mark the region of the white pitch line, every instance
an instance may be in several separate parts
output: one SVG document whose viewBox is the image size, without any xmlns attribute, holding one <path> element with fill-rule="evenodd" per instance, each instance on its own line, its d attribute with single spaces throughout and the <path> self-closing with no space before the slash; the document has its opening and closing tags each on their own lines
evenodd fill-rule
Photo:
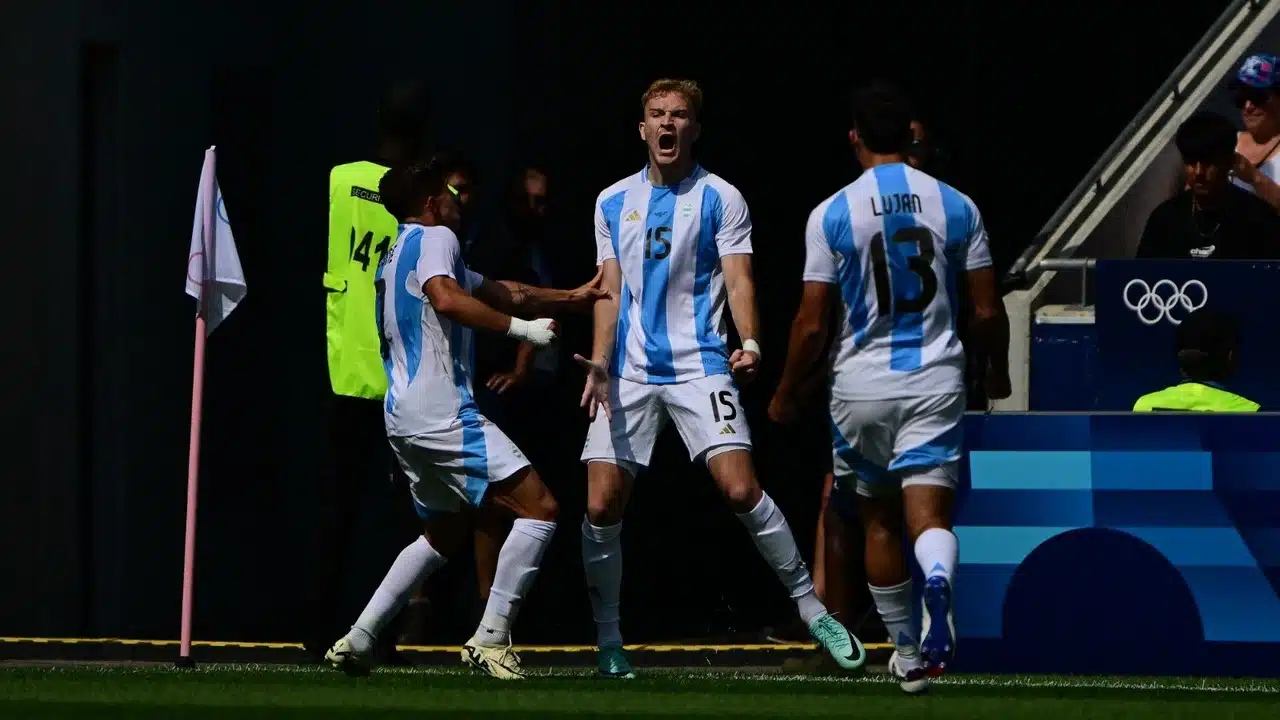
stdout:
<svg viewBox="0 0 1280 720">
<path fill-rule="evenodd" d="M 972 676 L 957 674 L 936 681 L 939 686 L 1021 689 L 1104 689 L 1149 692 L 1172 691 L 1188 692 L 1280 694 L 1280 682 L 1265 680 L 1170 678 L 1115 678 L 1082 676 L 1062 677 L 1009 675 L 1005 676 Z M 692 681 L 729 680 L 879 685 L 896 682 L 886 674 L 873 670 L 871 674 L 851 677 L 824 675 L 798 675 L 779 672 L 745 672 L 731 668 L 709 667 L 704 669 L 651 667 L 643 670 L 643 677 Z M 229 672 L 255 672 L 264 674 L 301 675 L 328 674 L 338 677 L 334 670 L 321 666 L 297 666 L 274 664 L 248 664 L 213 663 L 199 665 L 194 673 L 214 675 Z M 72 671 L 96 670 L 104 674 L 155 674 L 161 672 L 179 673 L 188 671 L 167 670 L 165 666 L 141 664 L 131 666 L 65 663 L 46 669 L 54 673 Z M 416 676 L 474 675 L 464 668 L 430 667 L 386 667 L 375 670 L 375 675 Z M 595 676 L 594 668 L 529 668 L 530 674 L 539 677 L 577 678 Z"/>
</svg>

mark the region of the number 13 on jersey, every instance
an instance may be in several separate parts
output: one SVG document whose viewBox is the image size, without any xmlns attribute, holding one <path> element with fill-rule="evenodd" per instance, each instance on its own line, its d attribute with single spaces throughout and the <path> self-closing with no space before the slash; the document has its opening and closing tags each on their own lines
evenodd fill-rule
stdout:
<svg viewBox="0 0 1280 720">
<path fill-rule="evenodd" d="M 894 316 L 925 311 L 936 297 L 939 281 L 933 266 L 935 255 L 933 234 L 929 229 L 922 227 L 904 227 L 895 231 L 890 239 L 897 247 L 916 246 L 916 254 L 908 255 L 895 248 L 887 249 L 884 234 L 877 232 L 871 239 L 869 248 L 878 309 L 880 316 Z M 919 293 L 911 293 L 914 285 L 918 277 Z M 905 254 L 905 267 L 903 269 L 900 258 Z"/>
</svg>

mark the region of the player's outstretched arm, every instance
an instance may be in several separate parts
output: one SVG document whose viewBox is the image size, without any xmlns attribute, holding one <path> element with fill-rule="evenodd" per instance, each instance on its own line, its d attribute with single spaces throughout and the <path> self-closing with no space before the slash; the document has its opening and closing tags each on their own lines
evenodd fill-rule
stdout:
<svg viewBox="0 0 1280 720">
<path fill-rule="evenodd" d="M 721 257 L 721 263 L 728 295 L 729 308 L 735 325 L 742 340 L 743 348 L 734 352 L 730 359 L 730 365 L 733 372 L 740 381 L 749 381 L 755 377 L 760 358 L 760 348 L 757 341 L 758 321 L 752 265 L 752 256 L 748 254 L 732 254 Z"/>
<path fill-rule="evenodd" d="M 832 285 L 824 282 L 805 281 L 800 307 L 792 327 L 787 355 L 781 380 L 770 404 L 768 412 L 770 419 L 780 423 L 794 422 L 798 417 L 804 388 L 811 386 L 807 379 L 818 371 L 818 367 L 829 329 L 828 324 Z"/>
<path fill-rule="evenodd" d="M 436 312 L 454 321 L 473 328 L 506 334 L 511 337 L 540 346 L 548 345 L 556 338 L 557 328 L 553 320 L 547 319 L 528 321 L 503 313 L 463 290 L 453 278 L 445 275 L 438 275 L 429 279 L 424 286 L 424 291 Z M 486 279 L 483 284 L 491 284 Z"/>
<path fill-rule="evenodd" d="M 610 258 L 603 261 L 597 274 L 600 279 L 601 288 L 608 294 L 593 305 L 593 336 L 591 359 L 575 354 L 574 359 L 588 372 L 580 404 L 587 409 L 590 417 L 594 419 L 597 409 L 603 410 L 607 417 L 611 417 L 609 398 L 609 380 L 607 368 L 613 356 L 619 309 L 619 298 L 621 291 L 621 270 L 617 259 Z"/>
<path fill-rule="evenodd" d="M 967 271 L 967 281 L 972 308 L 971 336 L 988 360 L 985 390 L 990 399 L 1005 399 L 1012 393 L 1008 370 L 1009 324 L 1002 300 L 999 294 L 994 269 L 989 266 Z"/>
<path fill-rule="evenodd" d="M 474 292 L 476 297 L 491 306 L 515 316 L 532 317 L 566 311 L 587 312 L 592 308 L 596 300 L 608 294 L 600 288 L 601 276 L 599 271 L 591 281 L 577 288 L 566 290 L 540 287 L 516 281 L 494 281 L 486 279 Z"/>
</svg>

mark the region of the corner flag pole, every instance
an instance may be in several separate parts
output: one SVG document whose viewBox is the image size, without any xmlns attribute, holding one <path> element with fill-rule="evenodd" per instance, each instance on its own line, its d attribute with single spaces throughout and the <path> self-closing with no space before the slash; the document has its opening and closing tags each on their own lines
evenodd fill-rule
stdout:
<svg viewBox="0 0 1280 720">
<path fill-rule="evenodd" d="M 193 376 L 188 465 L 180 644 L 180 655 L 177 662 L 178 667 L 194 667 L 195 663 L 191 656 L 191 645 L 199 465 L 206 337 L 206 319 L 210 278 L 210 243 L 214 230 L 213 225 L 217 204 L 215 188 L 216 179 L 214 147 L 207 151 L 199 194 L 202 199 L 202 233 L 205 251 L 201 259 L 201 288 L 195 325 Z"/>
</svg>

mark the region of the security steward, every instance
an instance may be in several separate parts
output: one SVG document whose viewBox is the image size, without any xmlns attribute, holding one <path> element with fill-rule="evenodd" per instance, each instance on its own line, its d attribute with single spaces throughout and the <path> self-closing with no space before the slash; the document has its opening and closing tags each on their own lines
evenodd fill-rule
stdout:
<svg viewBox="0 0 1280 720">
<path fill-rule="evenodd" d="M 428 96 L 422 85 L 408 83 L 391 88 L 380 103 L 377 116 L 376 160 L 347 163 L 334 167 L 330 173 L 328 260 L 323 282 L 326 293 L 328 366 L 331 390 L 325 461 L 316 491 L 321 504 L 321 517 L 316 518 L 317 540 L 309 559 L 314 565 L 305 594 L 304 648 L 318 659 L 346 627 L 338 616 L 358 512 L 371 480 L 386 480 L 395 468 L 386 437 L 382 405 L 387 387 L 376 324 L 374 278 L 380 262 L 397 239 L 397 222 L 383 207 L 377 189 L 382 175 L 393 165 L 426 160 L 430 155 L 427 133 L 430 107 Z M 391 643 L 379 649 L 382 662 L 402 662 Z M 413 528 L 412 512 L 407 512 L 406 527 Z M 386 636 L 395 637 L 394 627 Z"/>
<path fill-rule="evenodd" d="M 1202 308 L 1190 314 L 1176 329 L 1177 357 L 1183 380 L 1180 384 L 1139 397 L 1133 408 L 1133 412 L 1193 412 L 1258 412 L 1260 405 L 1226 389 L 1225 385 L 1238 371 L 1240 340 L 1239 324 L 1230 316 Z"/>
</svg>

